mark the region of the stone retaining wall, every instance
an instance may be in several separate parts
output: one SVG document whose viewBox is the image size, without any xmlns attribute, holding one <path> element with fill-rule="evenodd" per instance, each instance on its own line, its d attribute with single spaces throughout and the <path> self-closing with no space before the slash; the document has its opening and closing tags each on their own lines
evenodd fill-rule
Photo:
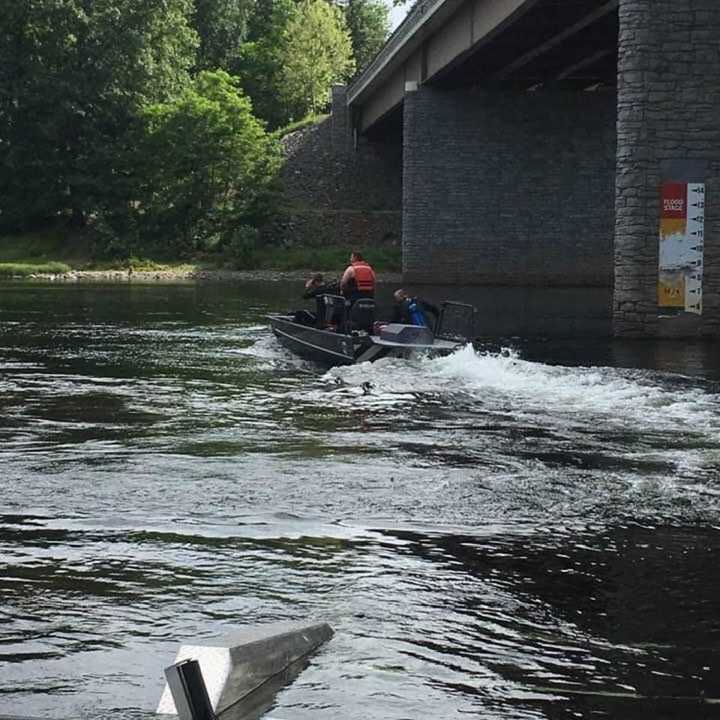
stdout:
<svg viewBox="0 0 720 720">
<path fill-rule="evenodd" d="M 401 236 L 402 149 L 400 143 L 371 143 L 362 138 L 356 151 L 352 146 L 347 128 L 344 89 L 335 88 L 333 114 L 322 122 L 290 134 L 283 139 L 286 161 L 282 171 L 283 205 L 281 216 L 262 232 L 266 237 L 289 244 L 339 244 L 349 247 L 366 247 L 376 245 L 399 245 Z"/>
</svg>

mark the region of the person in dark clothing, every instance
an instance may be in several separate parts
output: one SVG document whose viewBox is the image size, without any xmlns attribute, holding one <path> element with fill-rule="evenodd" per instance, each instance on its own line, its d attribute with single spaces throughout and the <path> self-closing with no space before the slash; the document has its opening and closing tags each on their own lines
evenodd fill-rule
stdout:
<svg viewBox="0 0 720 720">
<path fill-rule="evenodd" d="M 305 291 L 303 294 L 303 299 L 316 299 L 316 311 L 313 322 L 307 324 L 313 324 L 318 327 L 322 327 L 325 314 L 325 304 L 323 295 L 337 295 L 339 292 L 339 283 L 335 281 L 326 282 L 322 274 L 316 274 L 305 283 Z M 308 311 L 304 311 L 309 315 Z"/>
<path fill-rule="evenodd" d="M 394 294 L 395 303 L 393 317 L 393 322 L 397 323 L 415 325 L 429 327 L 432 331 L 436 327 L 439 316 L 439 311 L 437 307 L 429 302 L 418 297 L 412 297 L 404 289 L 399 289 Z"/>
<path fill-rule="evenodd" d="M 326 282 L 323 275 L 319 273 L 317 273 L 305 283 L 305 291 L 303 295 L 303 299 L 310 299 L 322 294 L 339 294 L 339 283 L 337 280 Z"/>
</svg>

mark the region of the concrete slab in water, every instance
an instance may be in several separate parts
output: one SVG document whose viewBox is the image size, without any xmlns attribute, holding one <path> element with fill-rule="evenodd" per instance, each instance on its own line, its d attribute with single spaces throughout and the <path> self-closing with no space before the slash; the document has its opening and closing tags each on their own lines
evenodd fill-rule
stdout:
<svg viewBox="0 0 720 720">
<path fill-rule="evenodd" d="M 219 716 L 244 699 L 269 680 L 281 674 L 332 637 L 334 631 L 326 624 L 305 625 L 294 623 L 277 623 L 240 629 L 216 640 L 204 640 L 181 645 L 174 662 L 191 659 L 198 661 L 214 712 Z M 166 685 L 157 709 L 157 714 L 176 714 L 176 709 L 170 690 Z"/>
</svg>

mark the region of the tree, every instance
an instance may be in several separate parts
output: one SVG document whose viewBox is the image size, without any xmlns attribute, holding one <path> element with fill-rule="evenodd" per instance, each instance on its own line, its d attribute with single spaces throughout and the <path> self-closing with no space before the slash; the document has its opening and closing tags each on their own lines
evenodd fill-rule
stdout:
<svg viewBox="0 0 720 720">
<path fill-rule="evenodd" d="M 296 4 L 294 0 L 256 0 L 254 9 L 249 19 L 246 40 L 241 47 L 237 60 L 232 67 L 233 71 L 240 79 L 244 91 L 251 99 L 255 115 L 265 120 L 272 130 L 287 123 L 291 112 L 282 100 L 280 90 L 282 74 L 282 48 L 286 30 L 290 21 L 296 13 Z"/>
<path fill-rule="evenodd" d="M 231 70 L 238 59 L 243 41 L 247 31 L 247 24 L 254 6 L 253 0 L 195 0 L 194 25 L 200 39 L 197 63 L 199 69 L 220 69 Z"/>
<path fill-rule="evenodd" d="M 281 95 L 291 111 L 291 115 L 295 120 L 328 107 L 331 84 L 346 81 L 352 74 L 355 67 L 350 36 L 341 9 L 322 0 L 301 0 L 296 13 L 287 26 L 280 54 L 282 67 L 280 82 Z"/>
<path fill-rule="evenodd" d="M 252 214 L 270 186 L 279 166 L 280 156 L 278 145 L 252 113 L 251 103 L 240 90 L 238 79 L 221 70 L 201 72 L 190 87 L 177 99 L 147 107 L 142 113 L 143 133 L 137 144 L 135 161 L 136 185 L 141 191 L 135 201 L 128 203 L 129 211 L 135 213 L 135 225 L 147 240 L 155 237 L 169 250 L 182 253 L 210 247 L 231 238 L 235 230 L 252 220 Z"/>
<path fill-rule="evenodd" d="M 190 0 L 34 0 L 30 2 L 0 2 L 0 144 L 3 162 L 0 168 L 1 226 L 18 229 L 71 209 L 74 222 L 82 224 L 87 212 L 96 210 L 100 199 L 116 179 L 117 155 L 124 135 L 141 105 L 170 98 L 188 82 L 188 71 L 194 61 L 197 38 L 188 21 L 192 8 Z"/>
<path fill-rule="evenodd" d="M 358 71 L 364 69 L 383 45 L 388 37 L 390 26 L 388 6 L 380 0 L 348 0 L 345 6 L 345 15 L 346 23 L 350 33 L 356 65 Z"/>
</svg>

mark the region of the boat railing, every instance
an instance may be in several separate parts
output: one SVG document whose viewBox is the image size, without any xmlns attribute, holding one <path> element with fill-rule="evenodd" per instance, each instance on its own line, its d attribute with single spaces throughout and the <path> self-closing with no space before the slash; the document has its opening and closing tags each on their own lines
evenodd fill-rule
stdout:
<svg viewBox="0 0 720 720">
<path fill-rule="evenodd" d="M 475 337 L 475 322 L 477 311 L 475 307 L 468 304 L 450 301 L 446 301 L 441 304 L 440 314 L 435 329 L 434 336 L 439 339 L 462 342 L 471 342 Z"/>
</svg>

